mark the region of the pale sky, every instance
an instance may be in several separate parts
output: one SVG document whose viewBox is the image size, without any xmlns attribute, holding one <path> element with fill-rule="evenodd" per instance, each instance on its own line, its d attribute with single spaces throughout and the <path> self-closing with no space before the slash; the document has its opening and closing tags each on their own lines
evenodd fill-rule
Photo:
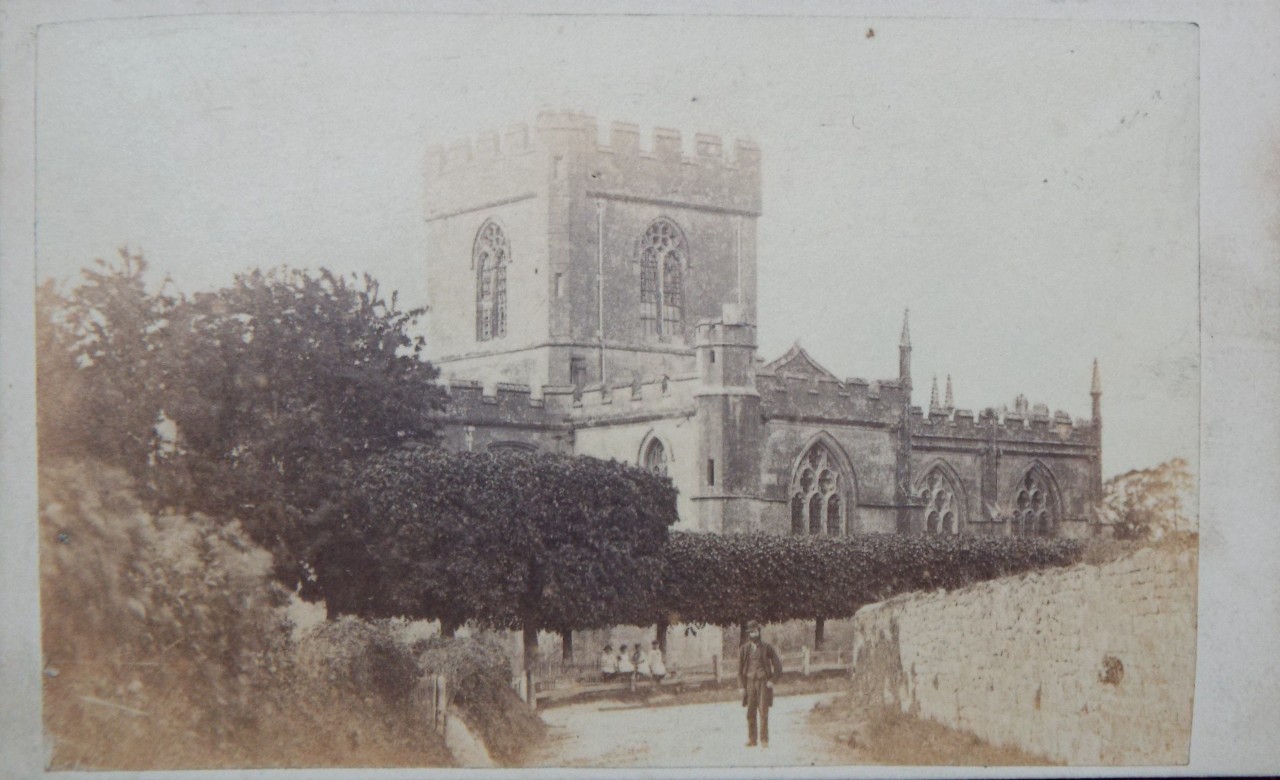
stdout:
<svg viewBox="0 0 1280 780">
<path fill-rule="evenodd" d="M 429 145 L 534 119 L 539 108 L 568 108 L 597 116 L 603 129 L 614 119 L 682 129 L 688 149 L 697 130 L 752 138 L 762 147 L 764 214 L 759 223 L 759 337 L 762 356 L 772 359 L 796 340 L 838 376 L 894 377 L 902 310 L 911 307 L 916 404 L 927 405 L 930 377 L 952 375 L 959 408 L 1011 405 L 1015 394 L 1087 418 L 1091 362 L 1100 359 L 1104 390 L 1104 472 L 1111 474 L 1181 456 L 1196 463 L 1199 398 L 1198 287 L 1198 50 L 1194 25 L 1152 23 L 716 17 L 522 17 L 302 14 L 158 18 L 46 25 L 39 30 L 37 142 L 38 277 L 65 277 L 126 243 L 188 292 L 225 284 L 236 270 L 280 264 L 372 272 L 408 306 L 424 304 L 425 227 L 421 219 L 423 152 Z"/>
</svg>

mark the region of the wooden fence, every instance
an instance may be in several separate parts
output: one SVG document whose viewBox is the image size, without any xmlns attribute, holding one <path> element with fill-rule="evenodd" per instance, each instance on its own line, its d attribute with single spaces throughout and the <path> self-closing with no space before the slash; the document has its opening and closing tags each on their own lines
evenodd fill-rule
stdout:
<svg viewBox="0 0 1280 780">
<path fill-rule="evenodd" d="M 565 664 L 556 659 L 537 661 L 531 670 L 513 677 L 511 686 L 524 701 L 535 707 L 538 696 L 571 695 L 575 692 L 607 689 L 626 690 L 654 683 L 649 677 L 633 675 L 605 681 L 597 661 Z M 798 673 L 804 676 L 836 670 L 847 670 L 851 667 L 852 651 L 847 648 L 815 650 L 803 646 L 800 650 L 780 653 L 784 673 Z M 713 654 L 700 663 L 688 664 L 669 664 L 664 684 L 718 682 L 735 679 L 737 675 L 737 659 L 736 654 L 727 660 Z"/>
<path fill-rule="evenodd" d="M 413 699 L 415 707 L 444 741 L 447 729 L 448 708 L 450 703 L 448 679 L 443 675 L 437 675 L 423 678 L 413 690 Z"/>
</svg>

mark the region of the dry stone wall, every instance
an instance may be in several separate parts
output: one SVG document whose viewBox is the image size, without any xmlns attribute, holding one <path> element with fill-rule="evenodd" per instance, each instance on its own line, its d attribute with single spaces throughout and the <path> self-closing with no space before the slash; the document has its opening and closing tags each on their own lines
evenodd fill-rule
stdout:
<svg viewBox="0 0 1280 780">
<path fill-rule="evenodd" d="M 1193 549 L 1144 549 L 1133 555 L 1101 565 L 1083 565 L 988 582 L 948 593 L 914 594 L 862 608 L 855 617 L 853 686 L 864 698 L 971 733 L 996 745 L 1016 747 L 1063 763 L 1080 765 L 1185 764 L 1188 759 L 1195 669 L 1197 556 Z"/>
</svg>

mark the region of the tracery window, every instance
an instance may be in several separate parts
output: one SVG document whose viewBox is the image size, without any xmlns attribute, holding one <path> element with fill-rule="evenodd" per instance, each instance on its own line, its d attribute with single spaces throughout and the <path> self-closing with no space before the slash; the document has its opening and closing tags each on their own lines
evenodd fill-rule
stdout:
<svg viewBox="0 0 1280 780">
<path fill-rule="evenodd" d="M 1032 468 L 1023 478 L 1017 489 L 1014 500 L 1014 514 L 1012 524 L 1012 533 L 1019 535 L 1051 535 L 1057 522 L 1056 503 L 1053 499 L 1052 489 L 1046 475 L 1039 469 Z"/>
<path fill-rule="evenodd" d="M 959 534 L 959 505 L 956 486 L 941 467 L 934 467 L 922 481 L 920 496 L 924 503 L 925 523 L 925 531 L 929 534 Z"/>
<path fill-rule="evenodd" d="M 645 448 L 643 456 L 643 467 L 652 472 L 665 476 L 668 472 L 667 464 L 668 460 L 665 447 L 661 441 L 654 437 Z"/>
<path fill-rule="evenodd" d="M 507 310 L 506 267 L 510 258 L 510 247 L 504 232 L 498 224 L 490 220 L 483 224 L 477 234 L 473 247 L 473 263 L 477 273 L 476 337 L 479 342 L 504 337 L 507 331 Z"/>
<path fill-rule="evenodd" d="M 687 247 L 683 234 L 675 223 L 666 219 L 659 219 L 652 223 L 643 234 L 640 244 L 640 294 L 642 331 L 645 337 L 666 340 L 683 332 L 683 276 L 688 257 Z"/>
<path fill-rule="evenodd" d="M 792 534 L 798 534 L 838 536 L 848 532 L 845 520 L 845 506 L 841 496 L 844 491 L 845 477 L 841 472 L 834 456 L 822 443 L 816 443 L 809 449 L 801 460 L 791 487 L 791 508 Z"/>
</svg>

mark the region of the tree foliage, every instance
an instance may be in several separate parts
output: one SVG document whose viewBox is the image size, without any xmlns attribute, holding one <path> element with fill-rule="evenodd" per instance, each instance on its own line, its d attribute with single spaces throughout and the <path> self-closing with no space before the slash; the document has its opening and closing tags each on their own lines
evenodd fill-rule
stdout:
<svg viewBox="0 0 1280 780">
<path fill-rule="evenodd" d="M 278 576 L 290 585 L 306 583 L 312 596 L 323 592 L 303 554 L 308 545 L 303 521 L 327 513 L 344 489 L 354 461 L 410 441 L 431 442 L 445 398 L 434 368 L 422 359 L 423 341 L 409 332 L 422 310 L 400 310 L 394 293 L 388 300 L 373 279 L 281 268 L 238 274 L 230 285 L 214 292 L 179 297 L 146 291 L 143 257 L 122 250 L 119 265 L 98 261 L 69 293 L 48 282 L 38 290 L 38 409 L 42 453 L 84 453 L 126 468 L 150 488 L 146 495 L 161 506 L 241 520 L 250 536 L 275 554 Z"/>
<path fill-rule="evenodd" d="M 1085 546 L 1080 541 L 1031 537 L 863 535 L 842 538 L 756 534 L 716 535 L 677 532 L 671 535 L 665 555 L 665 577 L 659 602 L 671 621 L 720 625 L 741 624 L 753 619 L 764 622 L 849 617 L 860 607 L 904 592 L 955 587 L 1030 570 L 1070 564 L 1080 560 Z"/>
<path fill-rule="evenodd" d="M 444 400 L 435 369 L 421 359 L 422 339 L 407 332 L 422 310 L 403 311 L 381 295 L 377 282 L 366 275 L 359 285 L 322 269 L 316 276 L 301 270 L 278 269 L 238 274 L 230 287 L 185 299 L 175 308 L 167 335 L 167 413 L 179 430 L 179 464 L 215 471 L 217 475 L 200 472 L 187 501 L 226 512 L 241 512 L 245 504 L 278 501 L 307 511 L 319 506 L 330 494 L 337 464 L 411 440 L 430 441 Z"/>
<path fill-rule="evenodd" d="M 36 301 L 38 437 L 41 457 L 62 454 L 88 454 L 105 458 L 129 471 L 136 478 L 145 475 L 156 445 L 156 425 L 160 418 L 163 384 L 159 339 L 176 300 L 163 292 L 149 293 L 145 286 L 146 263 L 142 256 L 121 248 L 117 265 L 100 259 L 81 272 L 80 283 L 67 294 L 50 280 L 38 287 Z"/>
<path fill-rule="evenodd" d="M 1193 480 L 1186 460 L 1177 458 L 1149 469 L 1134 470 L 1110 479 L 1105 483 L 1103 505 L 1104 519 L 1112 524 L 1116 538 L 1136 540 L 1147 539 L 1157 540 L 1169 533 L 1194 531 L 1195 524 L 1191 516 L 1193 510 Z"/>
<path fill-rule="evenodd" d="M 470 620 L 487 627 L 566 631 L 601 627 L 623 622 L 651 622 L 662 571 L 662 555 L 668 527 L 677 520 L 674 488 L 668 479 L 618 462 L 546 453 L 467 453 L 412 446 L 370 458 L 351 481 L 352 495 L 336 521 L 326 521 L 313 554 L 319 578 L 346 586 L 329 604 L 339 612 L 435 619 L 454 624 Z"/>
</svg>

